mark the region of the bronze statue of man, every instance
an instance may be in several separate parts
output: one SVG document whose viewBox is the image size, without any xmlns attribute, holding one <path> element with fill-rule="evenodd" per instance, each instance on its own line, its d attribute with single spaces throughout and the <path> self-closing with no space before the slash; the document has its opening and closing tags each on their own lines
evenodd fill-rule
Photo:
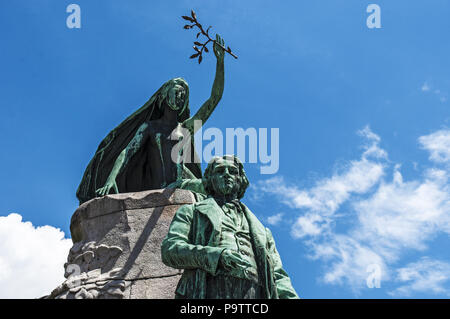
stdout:
<svg viewBox="0 0 450 319">
<path fill-rule="evenodd" d="M 154 94 L 146 104 L 130 116 L 108 134 L 100 144 L 93 158 L 88 165 L 78 189 L 77 194 L 80 204 L 95 197 L 109 194 L 112 189 L 115 193 L 134 192 L 163 188 L 176 181 L 184 179 L 201 178 L 201 170 L 199 161 L 195 160 L 195 152 L 193 142 L 194 133 L 207 121 L 221 99 L 224 87 L 224 41 L 217 34 L 213 48 L 217 61 L 215 77 L 210 98 L 205 102 L 194 116 L 190 118 L 189 101 L 189 87 L 184 79 L 176 78 L 168 81 Z M 181 154 L 176 160 L 172 156 L 172 150 L 187 134 L 191 140 L 190 149 L 191 154 Z M 202 125 L 193 125 L 200 122 Z"/>
<path fill-rule="evenodd" d="M 208 197 L 194 204 L 182 206 L 176 213 L 161 247 L 162 261 L 168 266 L 184 270 L 176 290 L 176 298 L 199 299 L 215 299 L 244 298 L 249 299 L 298 298 L 289 278 L 284 270 L 271 233 L 240 200 L 249 184 L 242 163 L 236 156 L 215 157 L 209 164 L 204 173 L 203 184 Z"/>
</svg>

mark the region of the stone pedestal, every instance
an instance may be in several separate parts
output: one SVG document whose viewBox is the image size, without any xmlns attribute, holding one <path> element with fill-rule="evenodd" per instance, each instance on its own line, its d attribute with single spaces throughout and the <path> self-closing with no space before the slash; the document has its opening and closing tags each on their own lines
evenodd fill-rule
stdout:
<svg viewBox="0 0 450 319">
<path fill-rule="evenodd" d="M 166 266 L 162 263 L 160 249 L 162 241 L 166 235 L 173 216 L 179 207 L 185 204 L 192 204 L 195 200 L 194 196 L 190 191 L 177 189 L 162 189 L 142 192 L 110 195 L 100 198 L 93 199 L 81 205 L 75 212 L 71 221 L 71 233 L 74 244 L 70 251 L 65 267 L 67 280 L 53 291 L 47 298 L 116 298 L 135 299 L 144 298 L 167 299 L 173 298 L 176 286 L 181 275 L 181 271 Z"/>
</svg>

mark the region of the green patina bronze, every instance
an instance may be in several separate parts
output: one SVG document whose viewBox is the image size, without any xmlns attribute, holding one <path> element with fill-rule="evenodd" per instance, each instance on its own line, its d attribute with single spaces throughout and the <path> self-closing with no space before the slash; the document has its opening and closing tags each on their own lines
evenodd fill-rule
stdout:
<svg viewBox="0 0 450 319">
<path fill-rule="evenodd" d="M 203 179 L 179 182 L 176 186 L 181 188 L 196 189 L 207 195 L 198 197 L 200 200 L 194 204 L 182 206 L 176 213 L 161 247 L 162 260 L 167 266 L 185 270 L 176 289 L 176 298 L 200 299 L 221 298 L 298 298 L 289 278 L 284 270 L 271 233 L 240 200 L 249 184 L 242 163 L 234 156 L 224 156 L 213 159 L 206 168 Z"/>
<path fill-rule="evenodd" d="M 101 142 L 94 156 L 86 168 L 84 175 L 76 193 L 80 204 L 95 197 L 109 194 L 112 188 L 116 193 L 132 192 L 163 188 L 170 184 L 184 179 L 201 178 L 201 171 L 200 166 L 195 158 L 195 150 L 193 144 L 193 138 L 190 139 L 192 153 L 189 157 L 180 156 L 189 159 L 184 161 L 174 161 L 171 157 L 171 152 L 173 148 L 183 137 L 187 130 L 191 136 L 201 127 L 193 122 L 204 124 L 217 106 L 222 96 L 224 87 L 224 41 L 217 35 L 213 47 L 217 61 L 215 77 L 210 98 L 205 102 L 194 116 L 190 118 L 189 99 L 189 87 L 183 79 L 177 78 L 168 81 L 155 93 L 145 105 L 135 112 L 109 133 Z M 180 138 L 172 138 L 178 134 Z"/>
</svg>

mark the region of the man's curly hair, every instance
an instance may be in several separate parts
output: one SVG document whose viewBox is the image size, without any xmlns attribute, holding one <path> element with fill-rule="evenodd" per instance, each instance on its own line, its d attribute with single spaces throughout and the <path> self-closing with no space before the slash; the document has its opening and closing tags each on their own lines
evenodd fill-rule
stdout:
<svg viewBox="0 0 450 319">
<path fill-rule="evenodd" d="M 241 199 L 244 195 L 246 190 L 249 185 L 249 182 L 244 169 L 243 164 L 239 159 L 239 158 L 234 155 L 224 155 L 222 156 L 217 156 L 212 158 L 205 170 L 204 175 L 202 179 L 203 185 L 207 194 L 210 195 L 214 195 L 214 189 L 212 185 L 212 173 L 216 164 L 220 161 L 224 160 L 233 161 L 238 168 L 239 172 L 238 184 L 239 183 L 238 199 Z"/>
</svg>

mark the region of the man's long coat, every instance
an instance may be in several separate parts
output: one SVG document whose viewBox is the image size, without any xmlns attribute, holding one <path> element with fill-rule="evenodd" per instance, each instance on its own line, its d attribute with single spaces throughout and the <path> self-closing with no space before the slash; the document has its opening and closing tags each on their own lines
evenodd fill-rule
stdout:
<svg viewBox="0 0 450 319">
<path fill-rule="evenodd" d="M 193 299 L 206 299 L 207 274 L 216 275 L 220 256 L 224 248 L 218 248 L 220 238 L 222 210 L 213 198 L 208 198 L 194 204 L 181 206 L 176 213 L 170 226 L 169 231 L 162 244 L 161 250 L 163 262 L 168 266 L 185 270 L 178 284 L 176 291 L 177 297 Z M 256 217 L 245 205 L 241 203 L 243 211 L 248 221 L 259 275 L 259 281 L 264 285 L 264 298 L 298 298 L 296 293 L 287 274 L 284 270 L 271 233 L 269 229 L 264 227 Z"/>
</svg>

